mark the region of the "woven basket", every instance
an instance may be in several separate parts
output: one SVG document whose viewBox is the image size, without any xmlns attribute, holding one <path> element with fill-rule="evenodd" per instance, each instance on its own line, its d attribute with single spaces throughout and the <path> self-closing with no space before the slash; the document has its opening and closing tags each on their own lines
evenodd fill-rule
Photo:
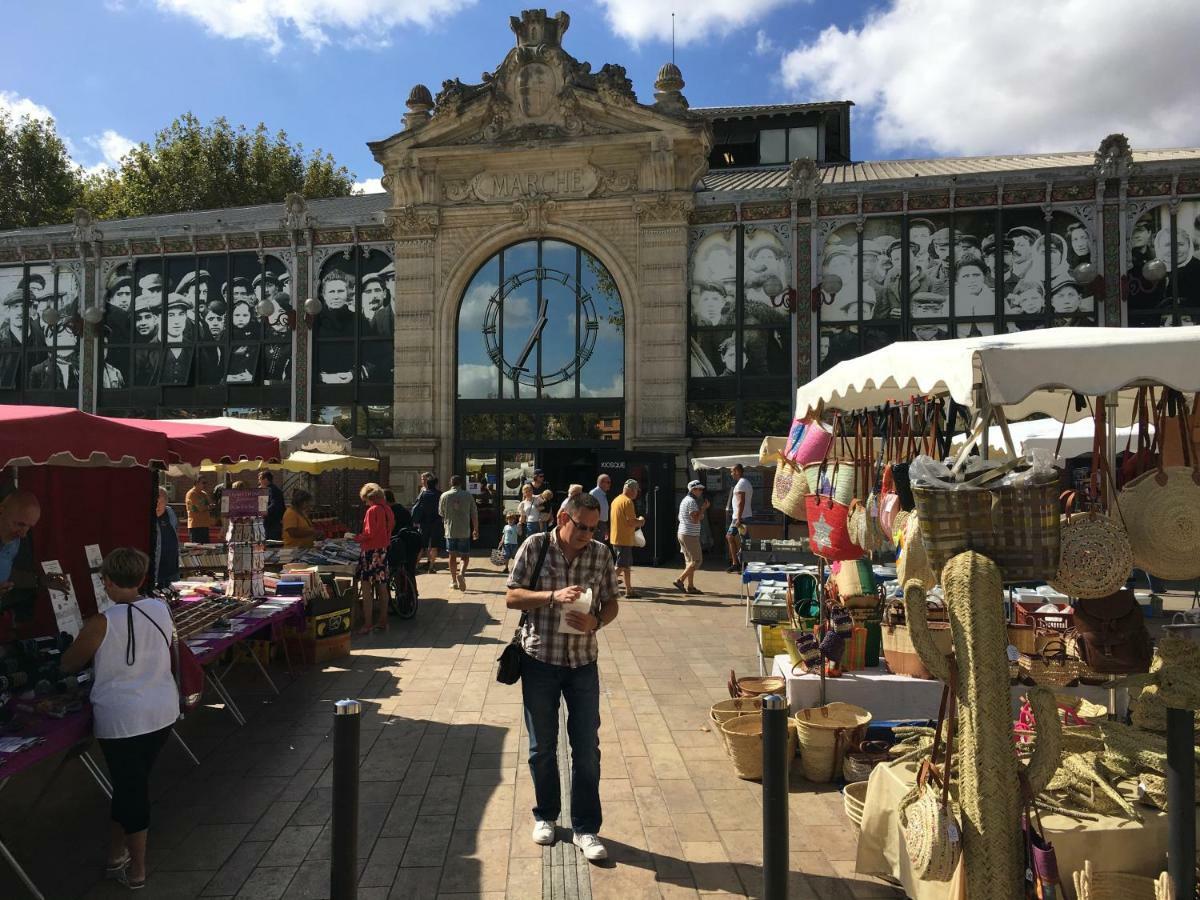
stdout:
<svg viewBox="0 0 1200 900">
<path fill-rule="evenodd" d="M 888 668 L 892 673 L 931 681 L 934 676 L 929 672 L 911 639 L 907 625 L 883 625 L 882 632 L 883 652 Z M 927 627 L 940 656 L 947 656 L 953 652 L 953 643 L 949 623 L 928 622 Z"/>
<path fill-rule="evenodd" d="M 903 513 L 903 529 L 898 543 L 899 551 L 897 558 L 897 579 L 902 586 L 910 580 L 917 579 L 927 591 L 931 589 L 937 584 L 939 576 L 931 565 L 925 542 L 922 525 L 917 514 L 913 513 Z"/>
<path fill-rule="evenodd" d="M 762 702 L 761 698 L 755 697 L 741 697 L 718 701 L 710 707 L 710 718 L 719 726 L 725 722 L 740 715 L 755 714 L 761 712 Z"/>
<path fill-rule="evenodd" d="M 804 498 L 809 492 L 808 482 L 802 469 L 782 457 L 777 460 L 771 498 L 772 506 L 779 511 L 794 519 L 804 517 Z"/>
<path fill-rule="evenodd" d="M 873 769 L 879 764 L 888 760 L 890 752 L 885 742 L 868 742 L 863 743 L 858 749 L 849 751 L 845 755 L 842 770 L 844 780 L 849 783 L 864 782 L 868 780 Z"/>
<path fill-rule="evenodd" d="M 1000 569 L 1005 582 L 1042 581 L 1052 578 L 1057 573 L 1060 556 L 1061 529 L 1058 478 L 1054 477 L 991 489 L 965 488 L 954 490 L 913 485 L 922 534 L 933 572 L 939 573 L 951 557 L 966 550 L 974 550 L 993 560 Z"/>
<path fill-rule="evenodd" d="M 815 783 L 828 783 L 841 773 L 845 754 L 848 749 L 859 744 L 872 717 L 869 711 L 851 704 L 836 702 L 820 707 L 802 709 L 794 716 L 798 730 L 803 772 L 806 779 Z"/>
<path fill-rule="evenodd" d="M 855 827 L 861 828 L 865 807 L 868 783 L 867 781 L 858 781 L 846 785 L 843 791 L 843 804 L 846 815 Z"/>
<path fill-rule="evenodd" d="M 1065 645 L 1061 640 L 1056 639 L 1045 643 L 1040 654 L 1020 654 L 1020 670 L 1022 677 L 1032 680 L 1038 684 L 1052 686 L 1067 686 L 1077 683 L 1085 668 L 1080 660 L 1068 654 Z"/>
<path fill-rule="evenodd" d="M 769 694 L 783 694 L 786 684 L 785 679 L 777 676 L 769 676 L 765 677 L 744 677 L 735 679 L 739 697 L 759 697 Z"/>
<path fill-rule="evenodd" d="M 1134 566 L 1129 537 L 1122 525 L 1108 516 L 1090 512 L 1064 517 L 1062 521 L 1060 559 L 1057 573 L 1049 582 L 1051 586 L 1067 596 L 1086 599 L 1105 597 L 1123 588 Z"/>
<path fill-rule="evenodd" d="M 1077 900 L 1172 900 L 1174 894 L 1168 873 L 1163 873 L 1157 878 L 1119 873 L 1093 871 L 1091 860 L 1085 860 L 1084 869 L 1073 873 L 1073 881 Z"/>
<path fill-rule="evenodd" d="M 763 771 L 762 713 L 735 716 L 721 724 L 721 728 L 726 742 L 726 746 L 737 777 L 747 780 L 761 780 Z M 788 760 L 790 761 L 795 755 L 797 745 L 795 728 L 789 724 L 788 733 Z"/>
<path fill-rule="evenodd" d="M 1152 575 L 1167 580 L 1188 580 L 1200 576 L 1200 482 L 1191 468 L 1172 467 L 1161 470 L 1152 470 L 1127 483 L 1120 493 L 1120 508 L 1127 527 L 1135 565 Z"/>
</svg>

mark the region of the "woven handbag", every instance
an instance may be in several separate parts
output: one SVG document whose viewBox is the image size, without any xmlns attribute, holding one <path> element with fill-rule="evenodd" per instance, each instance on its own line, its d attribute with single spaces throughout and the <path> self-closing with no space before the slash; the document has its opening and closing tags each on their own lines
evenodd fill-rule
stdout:
<svg viewBox="0 0 1200 900">
<path fill-rule="evenodd" d="M 1077 684 L 1084 667 L 1080 661 L 1068 653 L 1066 643 L 1060 639 L 1046 641 L 1040 654 L 1021 654 L 1019 664 L 1021 676 L 1038 684 L 1061 687 Z"/>
<path fill-rule="evenodd" d="M 767 466 L 773 465 L 783 452 L 786 446 L 786 438 L 773 436 L 764 437 L 759 449 L 759 461 L 760 465 Z"/>
<path fill-rule="evenodd" d="M 1071 515 L 1076 493 L 1070 490 L 1061 496 L 1066 500 L 1062 521 L 1060 559 L 1057 573 L 1049 582 L 1051 586 L 1070 597 L 1087 599 L 1108 597 L 1125 585 L 1133 566 L 1132 550 L 1124 526 L 1116 520 L 1095 510 Z M 1095 413 L 1096 432 L 1093 444 L 1091 492 L 1096 499 L 1105 496 L 1104 487 L 1112 482 L 1104 440 L 1106 428 L 1104 405 L 1098 403 Z M 1116 505 L 1115 488 L 1110 491 Z"/>
<path fill-rule="evenodd" d="M 830 498 L 810 493 L 805 498 L 806 514 L 811 552 L 827 560 L 844 560 L 861 558 L 863 550 L 851 541 L 847 529 L 848 507 L 835 502 Z"/>
<path fill-rule="evenodd" d="M 864 559 L 834 563 L 835 570 L 833 580 L 838 598 L 842 605 L 848 608 L 875 608 L 879 602 L 873 570 L 869 561 Z"/>
<path fill-rule="evenodd" d="M 826 457 L 829 449 L 833 442 L 833 432 L 817 419 L 802 424 L 803 428 L 794 441 L 790 440 L 797 429 L 794 421 L 785 455 L 792 461 L 801 466 L 819 462 Z"/>
<path fill-rule="evenodd" d="M 490 560 L 492 564 L 499 567 L 503 567 L 506 563 L 507 559 L 504 549 L 501 547 L 496 547 L 490 553 Z"/>
<path fill-rule="evenodd" d="M 804 515 L 804 498 L 809 492 L 808 483 L 802 469 L 783 457 L 778 457 L 776 464 L 776 471 L 772 489 L 771 502 L 775 509 L 794 519 L 802 519 Z"/>
<path fill-rule="evenodd" d="M 1193 457 L 1187 467 L 1164 467 L 1160 458 L 1157 468 L 1141 475 L 1126 484 L 1120 493 L 1120 507 L 1127 528 L 1135 565 L 1152 575 L 1167 580 L 1189 580 L 1200 576 L 1200 464 Z M 1186 410 L 1181 410 L 1180 421 L 1184 430 L 1189 426 Z M 1181 442 L 1184 454 L 1190 456 L 1188 442 Z"/>
<path fill-rule="evenodd" d="M 917 579 L 927 591 L 931 589 L 938 583 L 940 570 L 934 571 L 926 548 L 922 525 L 918 513 L 904 513 L 903 531 L 898 541 L 897 570 L 897 579 L 902 586 L 910 580 Z"/>
<path fill-rule="evenodd" d="M 949 794 L 955 732 L 956 704 L 953 691 L 946 687 L 943 692 L 940 714 L 930 758 L 922 762 L 914 790 L 901 801 L 900 820 L 906 848 L 913 874 L 919 880 L 947 882 L 953 876 L 961 850 L 961 831 L 955 818 Z M 947 706 L 949 706 L 944 762 L 940 769 L 936 764 L 942 733 L 943 724 L 947 717 Z"/>
</svg>

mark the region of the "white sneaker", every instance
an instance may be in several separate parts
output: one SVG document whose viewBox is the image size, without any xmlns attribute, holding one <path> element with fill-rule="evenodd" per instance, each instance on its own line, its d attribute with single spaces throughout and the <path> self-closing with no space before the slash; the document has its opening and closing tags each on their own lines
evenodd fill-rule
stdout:
<svg viewBox="0 0 1200 900">
<path fill-rule="evenodd" d="M 581 850 L 585 858 L 589 861 L 601 861 L 607 859 L 607 850 L 595 834 L 583 833 L 574 833 L 573 838 L 573 844 Z"/>
<path fill-rule="evenodd" d="M 556 822 L 540 821 L 535 821 L 532 833 L 532 838 L 534 843 L 545 846 L 552 845 L 555 839 L 555 834 Z"/>
</svg>

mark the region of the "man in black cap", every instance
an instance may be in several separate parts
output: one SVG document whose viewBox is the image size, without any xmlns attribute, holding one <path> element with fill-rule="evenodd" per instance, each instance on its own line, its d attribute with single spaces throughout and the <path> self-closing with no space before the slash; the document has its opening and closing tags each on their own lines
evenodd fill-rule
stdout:
<svg viewBox="0 0 1200 900">
<path fill-rule="evenodd" d="M 10 292 L 0 303 L 0 388 L 9 389 L 15 388 L 18 375 L 21 369 L 25 315 L 24 296 L 22 290 L 17 289 Z"/>
<path fill-rule="evenodd" d="M 137 296 L 134 307 L 135 343 L 149 344 L 161 342 L 160 319 L 162 308 L 162 293 L 144 292 Z"/>
<path fill-rule="evenodd" d="M 171 385 L 187 385 L 190 381 L 190 376 L 193 351 L 190 340 L 185 342 L 185 335 L 190 323 L 187 316 L 191 308 L 191 302 L 185 297 L 175 293 L 168 295 L 166 306 L 166 337 L 168 346 L 163 356 L 158 379 L 160 384 Z"/>
</svg>

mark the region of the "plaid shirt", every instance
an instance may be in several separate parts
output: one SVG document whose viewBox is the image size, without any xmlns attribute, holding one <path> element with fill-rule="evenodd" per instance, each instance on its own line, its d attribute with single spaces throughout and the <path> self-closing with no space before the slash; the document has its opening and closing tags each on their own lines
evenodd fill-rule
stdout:
<svg viewBox="0 0 1200 900">
<path fill-rule="evenodd" d="M 569 565 L 561 547 L 555 530 L 533 535 L 524 541 L 517 553 L 507 587 L 529 589 L 541 542 L 550 540 L 538 582 L 532 589 L 539 591 L 552 591 L 575 585 L 593 592 L 591 614 L 596 615 L 605 604 L 617 598 L 616 578 L 610 551 L 601 543 L 592 540 Z M 560 609 L 556 603 L 527 610 L 527 622 L 520 631 L 520 643 L 527 654 L 544 663 L 575 668 L 595 662 L 598 655 L 598 643 L 595 633 L 581 635 L 567 634 L 559 632 Z"/>
</svg>

